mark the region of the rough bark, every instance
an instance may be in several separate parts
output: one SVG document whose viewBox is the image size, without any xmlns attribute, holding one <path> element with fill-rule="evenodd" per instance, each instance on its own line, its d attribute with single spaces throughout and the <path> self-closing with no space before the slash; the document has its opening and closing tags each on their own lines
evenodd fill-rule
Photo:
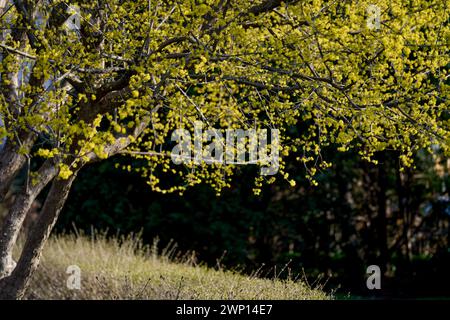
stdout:
<svg viewBox="0 0 450 320">
<path fill-rule="evenodd" d="M 5 143 L 4 147 L 0 153 L 0 201 L 3 200 L 11 185 L 14 179 L 17 175 L 20 170 L 24 165 L 26 161 L 26 157 L 22 154 L 19 153 L 19 147 L 14 143 L 9 140 Z M 31 147 L 34 142 L 35 138 L 31 133 L 22 141 L 22 146 L 27 150 Z"/>
<path fill-rule="evenodd" d="M 42 250 L 54 226 L 68 196 L 72 184 L 76 177 L 77 171 L 69 178 L 65 180 L 57 178 L 53 181 L 52 186 L 47 197 L 38 220 L 28 236 L 22 253 L 16 267 L 10 276 L 0 280 L 0 299 L 21 299 L 24 295 L 32 275 L 37 268 L 41 256 Z"/>
<path fill-rule="evenodd" d="M 16 197 L 3 223 L 0 234 L 0 279 L 10 275 L 15 265 L 15 263 L 12 258 L 12 252 L 25 218 L 33 202 L 43 189 L 55 176 L 57 172 L 57 167 L 53 160 L 47 160 L 38 171 L 36 181 L 30 181 L 25 185 L 21 191 Z"/>
</svg>

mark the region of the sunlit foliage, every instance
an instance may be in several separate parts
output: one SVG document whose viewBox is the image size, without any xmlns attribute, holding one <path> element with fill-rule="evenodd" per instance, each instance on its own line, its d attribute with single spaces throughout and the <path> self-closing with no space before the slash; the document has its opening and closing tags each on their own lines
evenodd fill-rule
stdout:
<svg viewBox="0 0 450 320">
<path fill-rule="evenodd" d="M 156 191 L 181 191 L 204 180 L 219 191 L 230 183 L 236 165 L 173 165 L 169 154 L 171 149 L 170 136 L 174 129 L 185 128 L 192 131 L 194 122 L 199 120 L 213 128 L 280 129 L 281 157 L 293 153 L 313 184 L 316 171 L 329 165 L 321 155 L 321 148 L 335 143 L 342 152 L 357 147 L 362 157 L 374 162 L 374 152 L 389 149 L 400 150 L 403 166 L 412 166 L 412 155 L 419 149 L 430 149 L 436 144 L 447 156 L 450 152 L 449 87 L 449 11 L 445 0 L 296 1 L 186 0 L 171 1 L 139 0 L 70 1 L 70 6 L 61 0 L 25 1 L 22 10 L 12 7 L 2 15 L 0 114 L 6 125 L 0 129 L 0 135 L 19 142 L 24 132 L 38 135 L 42 144 L 31 150 L 25 147 L 21 152 L 34 156 L 55 159 L 60 169 L 59 176 L 67 179 L 78 166 L 121 153 L 140 159 L 140 165 L 124 168 L 139 171 Z M 69 28 L 66 20 L 80 11 L 79 29 Z M 255 193 L 263 182 L 272 182 L 276 177 L 255 177 Z M 279 176 L 294 185 L 281 159 Z M 367 10 L 371 4 L 379 8 L 379 18 Z M 378 19 L 379 25 L 373 24 L 373 19 Z M 169 186 L 165 181 L 177 182 Z"/>
</svg>

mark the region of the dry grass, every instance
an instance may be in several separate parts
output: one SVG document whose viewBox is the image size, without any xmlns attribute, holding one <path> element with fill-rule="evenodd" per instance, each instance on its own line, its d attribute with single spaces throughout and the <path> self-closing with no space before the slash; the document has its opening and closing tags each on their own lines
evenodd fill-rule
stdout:
<svg viewBox="0 0 450 320">
<path fill-rule="evenodd" d="M 156 247 L 145 247 L 138 238 L 110 239 L 98 234 L 94 239 L 83 236 L 68 235 L 51 238 L 45 248 L 40 267 L 33 279 L 28 294 L 28 299 L 296 299 L 327 299 L 331 298 L 318 288 L 312 289 L 301 281 L 263 279 L 252 276 L 245 276 L 236 272 L 211 269 L 201 265 L 196 265 L 189 254 L 182 257 L 174 255 L 174 250 L 167 249 L 158 253 Z M 81 290 L 69 290 L 66 285 L 67 278 L 66 269 L 70 265 L 78 265 L 81 270 Z"/>
</svg>

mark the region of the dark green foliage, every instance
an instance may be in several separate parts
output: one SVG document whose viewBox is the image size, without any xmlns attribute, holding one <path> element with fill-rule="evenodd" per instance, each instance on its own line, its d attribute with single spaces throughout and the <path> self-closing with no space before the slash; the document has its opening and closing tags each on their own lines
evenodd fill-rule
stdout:
<svg viewBox="0 0 450 320">
<path fill-rule="evenodd" d="M 333 157 L 334 166 L 318 175 L 319 187 L 312 187 L 302 177 L 305 173 L 298 169 L 297 187 L 291 188 L 281 181 L 266 187 L 260 197 L 252 195 L 252 185 L 239 184 L 226 191 L 219 198 L 208 186 L 198 186 L 189 190 L 182 196 L 153 193 L 140 177 L 114 169 L 114 163 L 124 159 L 116 159 L 88 168 L 81 173 L 59 222 L 58 230 L 70 230 L 72 222 L 80 229 L 107 229 L 113 234 L 143 231 L 144 241 L 151 242 L 154 237 L 160 237 L 162 247 L 173 239 L 181 252 L 195 250 L 199 260 L 214 266 L 218 262 L 229 267 L 239 267 L 250 272 L 261 267 L 262 275 L 273 276 L 275 265 L 279 272 L 287 262 L 293 275 L 303 276 L 303 270 L 311 281 L 322 275 L 324 280 L 328 279 L 328 289 L 339 287 L 340 292 L 367 295 L 380 294 L 365 290 L 365 270 L 369 264 L 377 264 L 387 271 L 381 294 L 398 296 L 445 295 L 449 291 L 444 285 L 449 265 L 449 219 L 450 203 L 448 195 L 449 180 L 445 160 L 433 159 L 420 154 L 417 159 L 417 168 L 399 172 L 397 154 L 386 152 L 378 157 L 383 161 L 379 167 L 359 160 L 356 155 L 328 152 L 327 157 Z M 237 181 L 250 181 L 245 177 L 252 168 L 246 168 Z M 443 165 L 444 174 L 440 173 L 437 165 Z M 385 212 L 385 220 L 380 220 L 380 213 Z M 384 232 L 387 238 L 380 237 Z"/>
</svg>

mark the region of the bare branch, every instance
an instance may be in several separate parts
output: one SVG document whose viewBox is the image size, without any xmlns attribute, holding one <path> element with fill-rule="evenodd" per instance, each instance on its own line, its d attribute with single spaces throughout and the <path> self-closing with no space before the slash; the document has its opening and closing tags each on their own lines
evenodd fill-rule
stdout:
<svg viewBox="0 0 450 320">
<path fill-rule="evenodd" d="M 1 47 L 6 50 L 12 53 L 14 53 L 30 59 L 35 60 L 36 60 L 36 56 L 29 54 L 20 50 L 14 48 L 7 45 L 3 44 L 0 43 L 0 47 Z"/>
</svg>

